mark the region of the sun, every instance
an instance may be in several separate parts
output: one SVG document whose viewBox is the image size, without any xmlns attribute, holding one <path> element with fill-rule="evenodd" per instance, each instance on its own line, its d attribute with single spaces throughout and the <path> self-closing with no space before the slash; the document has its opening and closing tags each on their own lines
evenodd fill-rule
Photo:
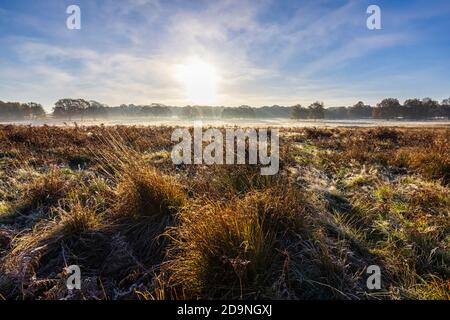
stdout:
<svg viewBox="0 0 450 320">
<path fill-rule="evenodd" d="M 217 88 L 218 76 L 216 70 L 212 65 L 198 59 L 190 59 L 187 63 L 178 65 L 175 72 L 176 79 L 180 82 L 184 89 L 185 93 L 185 97 L 189 102 L 191 104 L 214 104 L 217 100 Z"/>
</svg>

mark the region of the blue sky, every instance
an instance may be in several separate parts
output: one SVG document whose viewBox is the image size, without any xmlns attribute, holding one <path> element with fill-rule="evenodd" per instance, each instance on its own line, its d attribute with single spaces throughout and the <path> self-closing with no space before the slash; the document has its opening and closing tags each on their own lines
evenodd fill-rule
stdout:
<svg viewBox="0 0 450 320">
<path fill-rule="evenodd" d="M 291 105 L 298 103 L 306 105 L 316 100 L 324 101 L 327 106 L 350 105 L 360 100 L 373 104 L 386 97 L 395 97 L 401 100 L 412 97 L 431 97 L 439 100 L 450 97 L 450 0 L 422 1 L 415 0 L 383 1 L 342 0 L 337 1 L 263 0 L 256 1 L 164 0 L 84 0 L 80 1 L 42 0 L 0 0 L 0 101 L 38 101 L 49 110 L 57 99 L 65 97 L 78 97 L 97 100 L 111 105 L 159 103 L 182 105 L 193 103 L 186 94 L 186 89 L 176 76 L 177 67 L 195 59 L 213 67 L 217 76 L 215 104 L 229 106 L 247 104 L 255 106 L 276 104 Z M 82 26 L 81 30 L 67 30 L 66 25 L 66 7 L 72 4 L 80 5 Z M 367 8 L 371 3 L 381 7 L 382 30 L 370 30 L 366 28 Z"/>
</svg>

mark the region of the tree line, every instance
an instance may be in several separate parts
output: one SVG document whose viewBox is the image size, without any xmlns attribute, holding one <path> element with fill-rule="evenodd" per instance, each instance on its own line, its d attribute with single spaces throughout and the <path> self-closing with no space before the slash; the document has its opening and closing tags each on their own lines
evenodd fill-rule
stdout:
<svg viewBox="0 0 450 320">
<path fill-rule="evenodd" d="M 176 117 L 189 119 L 206 118 L 272 118 L 276 117 L 287 118 L 291 118 L 291 107 L 287 107 L 275 105 L 256 108 L 245 105 L 237 107 L 209 106 L 188 105 L 183 107 L 173 106 L 168 106 L 163 104 L 139 105 L 130 104 L 128 105 L 123 104 L 117 107 L 113 107 L 94 101 L 89 101 L 82 99 L 61 99 L 55 103 L 53 110 L 53 117 L 72 119 L 72 118 L 91 119 L 106 117 Z"/>
<path fill-rule="evenodd" d="M 381 119 L 399 119 L 420 120 L 441 118 L 450 119 L 450 98 L 444 99 L 441 103 L 430 98 L 418 99 L 407 99 L 402 105 L 398 99 L 388 98 L 383 100 L 375 106 L 366 105 L 361 101 L 352 106 L 346 107 L 333 107 L 325 108 L 323 102 L 315 102 L 306 108 L 299 105 L 292 106 L 292 118 L 297 119 L 319 119 L 323 118 L 332 119 L 362 119 L 366 118 Z"/>
<path fill-rule="evenodd" d="M 31 119 L 45 116 L 45 112 L 43 108 L 40 104 L 32 102 L 28 103 L 12 102 L 6 102 L 0 101 L 0 119 L 6 119 L 4 120 L 15 119 Z"/>
<path fill-rule="evenodd" d="M 211 106 L 188 106 L 180 107 L 154 103 L 149 105 L 124 104 L 114 107 L 93 100 L 77 99 L 66 99 L 59 99 L 55 104 L 52 114 L 54 118 L 75 119 L 93 119 L 111 117 L 121 118 L 126 117 L 175 117 L 188 119 L 207 118 L 221 118 L 225 119 L 240 118 L 255 119 L 268 118 L 319 119 L 403 119 L 418 120 L 442 118 L 446 119 L 450 118 L 450 99 L 445 99 L 440 103 L 430 98 L 418 99 L 408 99 L 402 104 L 395 98 L 386 98 L 373 107 L 360 101 L 353 106 L 331 107 L 326 108 L 323 102 L 316 101 L 305 108 L 299 104 L 290 107 L 275 105 L 271 106 L 253 107 L 246 105 L 235 107 Z M 42 105 L 32 102 L 26 104 L 17 102 L 0 102 L 0 119 L 31 119 L 46 116 Z"/>
</svg>

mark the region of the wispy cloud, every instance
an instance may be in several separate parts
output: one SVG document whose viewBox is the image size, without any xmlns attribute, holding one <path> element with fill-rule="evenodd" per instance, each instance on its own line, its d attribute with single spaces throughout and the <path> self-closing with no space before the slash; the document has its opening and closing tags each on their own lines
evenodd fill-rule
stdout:
<svg viewBox="0 0 450 320">
<path fill-rule="evenodd" d="M 442 40 L 444 48 L 418 46 L 424 41 L 429 40 L 430 32 L 413 23 L 432 17 L 442 17 L 448 5 L 442 4 L 440 12 L 425 10 L 422 15 L 415 12 L 407 13 L 400 7 L 386 6 L 386 20 L 383 30 L 371 32 L 365 28 L 365 4 L 360 1 L 342 1 L 338 3 L 326 1 L 285 2 L 286 9 L 277 1 L 197 1 L 193 2 L 145 0 L 122 1 L 81 1 L 83 24 L 82 30 L 70 31 L 65 28 L 64 4 L 45 3 L 45 19 L 35 12 L 11 8 L 0 8 L 2 20 L 17 23 L 0 33 L 3 50 L 0 54 L 0 98 L 6 100 L 36 100 L 51 106 L 57 98 L 73 96 L 99 100 L 110 104 L 158 102 L 183 105 L 187 102 L 183 89 L 174 77 L 174 68 L 194 56 L 214 65 L 219 74 L 218 105 L 232 105 L 244 103 L 257 105 L 277 103 L 290 104 L 320 99 L 329 104 L 347 104 L 366 97 L 370 103 L 390 92 L 378 80 L 382 78 L 393 78 L 398 72 L 404 76 L 396 85 L 403 94 L 407 94 L 405 86 L 421 65 L 413 62 L 430 56 L 443 65 L 449 65 L 449 59 L 438 52 L 450 50 L 442 35 L 434 35 L 436 41 Z M 422 71 L 438 80 L 440 85 L 429 85 L 430 92 L 446 95 L 440 88 L 449 83 L 432 64 L 422 66 Z M 417 46 L 414 52 L 407 52 L 412 58 L 409 68 L 403 64 L 408 47 Z M 406 27 L 392 18 L 395 12 L 401 20 L 411 23 Z M 364 70 L 365 59 L 371 59 L 371 70 Z M 367 81 L 358 84 L 358 74 L 366 75 Z M 384 63 L 390 64 L 391 69 L 383 68 Z M 419 10 L 424 5 L 420 2 L 416 5 Z"/>
</svg>

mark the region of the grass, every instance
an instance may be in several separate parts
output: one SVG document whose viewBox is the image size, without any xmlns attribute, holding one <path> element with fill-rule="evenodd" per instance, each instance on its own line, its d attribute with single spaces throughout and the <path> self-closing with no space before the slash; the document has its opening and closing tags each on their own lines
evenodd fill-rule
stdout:
<svg viewBox="0 0 450 320">
<path fill-rule="evenodd" d="M 305 213 L 292 203 L 302 204 L 301 195 L 297 200 L 290 189 L 283 195 L 277 195 L 278 190 L 268 190 L 248 193 L 244 198 L 236 198 L 227 203 L 207 202 L 200 201 L 180 213 L 179 224 L 171 230 L 172 246 L 169 254 L 175 258 L 165 265 L 170 274 L 169 281 L 177 291 L 183 292 L 186 298 L 225 298 L 278 297 L 274 285 L 279 278 L 283 263 L 281 251 L 284 246 L 281 242 L 285 240 L 284 229 L 289 225 L 300 232 Z"/>
<path fill-rule="evenodd" d="M 116 199 L 112 208 L 111 213 L 128 241 L 133 252 L 140 257 L 144 263 L 156 265 L 162 261 L 164 254 L 164 250 L 168 242 L 161 234 L 174 223 L 176 213 L 185 205 L 187 200 L 184 190 L 174 177 L 160 173 L 155 168 L 148 166 L 140 159 L 130 158 L 122 165 L 121 171 L 116 174 L 117 183 L 115 193 Z"/>
<path fill-rule="evenodd" d="M 242 165 L 221 166 L 173 165 L 170 160 L 172 127 L 54 127 L 0 126 L 0 175 L 0 299 L 327 299 L 449 299 L 450 255 L 449 129 L 439 128 L 281 129 L 280 174 L 270 177 L 260 176 L 258 166 Z M 82 291 L 69 292 L 65 287 L 65 267 L 71 264 L 80 264 L 83 276 Z M 382 289 L 370 291 L 366 285 L 366 268 L 374 264 L 380 266 L 382 273 Z"/>
<path fill-rule="evenodd" d="M 162 174 L 153 168 L 149 167 L 141 167 L 131 163 L 128 167 L 125 167 L 118 182 L 116 192 L 117 201 L 115 209 L 118 215 L 135 218 L 144 217 L 153 217 L 159 220 L 165 216 L 171 216 L 181 207 L 185 204 L 186 200 L 183 190 L 173 177 Z"/>
<path fill-rule="evenodd" d="M 22 192 L 25 196 L 20 198 L 20 201 L 16 204 L 17 210 L 22 213 L 26 213 L 40 207 L 50 207 L 56 205 L 59 200 L 64 198 L 69 191 L 75 184 L 75 178 L 63 171 L 53 167 L 49 172 L 42 175 L 28 184 L 24 185 Z"/>
</svg>

